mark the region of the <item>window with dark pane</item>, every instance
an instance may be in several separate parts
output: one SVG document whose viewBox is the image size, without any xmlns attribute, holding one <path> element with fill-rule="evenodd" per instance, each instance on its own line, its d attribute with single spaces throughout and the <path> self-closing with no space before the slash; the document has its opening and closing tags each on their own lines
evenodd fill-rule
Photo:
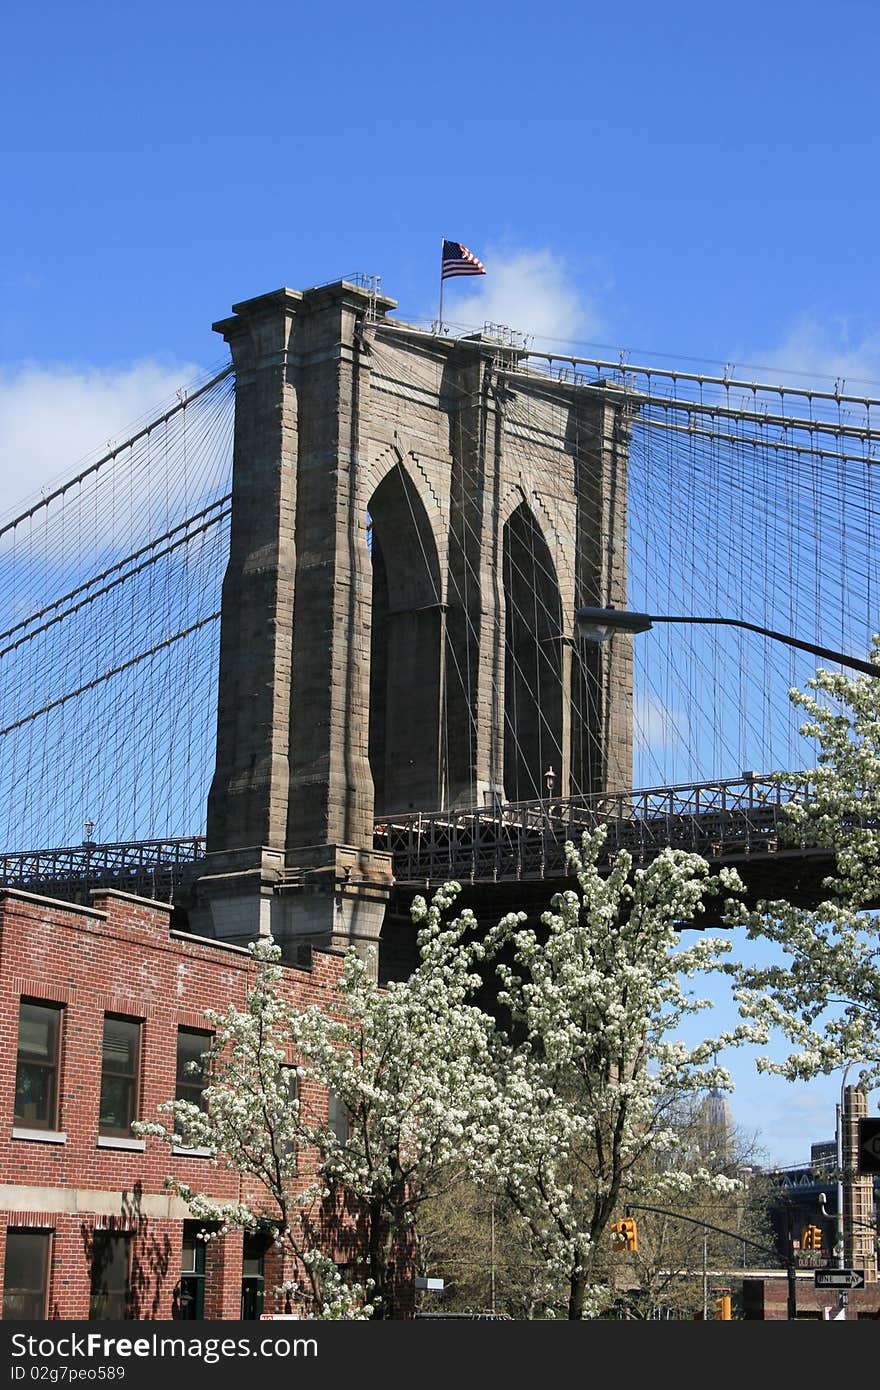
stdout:
<svg viewBox="0 0 880 1390">
<path fill-rule="evenodd" d="M 205 1240 L 198 1235 L 204 1228 L 200 1222 L 184 1221 L 181 1273 L 179 1291 L 179 1318 L 187 1320 L 201 1320 L 204 1316 L 204 1307 L 206 1252 Z"/>
<path fill-rule="evenodd" d="M 4 1273 L 3 1320 L 43 1320 L 46 1316 L 51 1240 L 51 1232 L 8 1229 Z"/>
<path fill-rule="evenodd" d="M 176 1099 L 193 1103 L 202 1109 L 206 1108 L 203 1095 L 204 1088 L 208 1083 L 208 1076 L 204 1055 L 210 1047 L 213 1035 L 205 1032 L 181 1028 L 178 1030 L 177 1049 Z"/>
<path fill-rule="evenodd" d="M 138 1084 L 141 1046 L 141 1022 L 133 1019 L 107 1014 L 104 1020 L 99 1128 L 101 1135 L 116 1136 L 130 1136 L 132 1122 L 137 1116 L 139 1088 Z"/>
<path fill-rule="evenodd" d="M 299 1093 L 299 1083 L 297 1069 L 295 1065 L 284 1065 L 281 1070 L 281 1079 L 287 1094 L 288 1101 L 291 1106 L 297 1101 Z M 283 1149 L 284 1156 L 288 1157 L 294 1153 L 297 1147 L 295 1139 L 291 1137 L 284 1142 Z"/>
<path fill-rule="evenodd" d="M 91 1284 L 89 1320 L 121 1320 L 129 1317 L 129 1279 L 130 1263 L 129 1236 L 96 1231 L 93 1237 L 91 1255 Z"/>
<path fill-rule="evenodd" d="M 328 1096 L 328 1120 L 329 1126 L 338 1141 L 343 1144 L 347 1143 L 351 1136 L 354 1117 L 345 1102 L 331 1089 Z"/>
<path fill-rule="evenodd" d="M 16 1124 L 33 1128 L 56 1129 L 58 1122 L 58 1069 L 61 1026 L 61 1006 L 22 999 L 20 1003 L 14 1117 Z"/>
</svg>

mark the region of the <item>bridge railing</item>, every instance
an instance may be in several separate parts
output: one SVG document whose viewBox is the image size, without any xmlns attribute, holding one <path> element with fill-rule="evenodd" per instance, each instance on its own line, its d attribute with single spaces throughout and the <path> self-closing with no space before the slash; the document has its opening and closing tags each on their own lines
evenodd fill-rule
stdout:
<svg viewBox="0 0 880 1390">
<path fill-rule="evenodd" d="M 642 863 L 666 846 L 695 852 L 715 861 L 747 854 L 779 851 L 779 829 L 786 806 L 809 798 L 809 788 L 752 775 L 737 779 L 564 798 L 552 797 L 486 807 L 457 808 L 439 812 L 416 812 L 385 817 L 375 822 L 376 846 L 392 853 L 395 878 L 400 882 L 435 883 L 452 878 L 464 881 L 557 877 L 565 873 L 565 841 L 580 843 L 581 835 L 605 825 L 604 862 L 624 848 Z"/>
<path fill-rule="evenodd" d="M 92 888 L 109 887 L 162 901 L 170 901 L 187 868 L 205 856 L 205 839 L 201 836 L 103 844 L 86 841 L 79 845 L 0 854 L 0 885 L 46 896 L 87 901 Z"/>
<path fill-rule="evenodd" d="M 753 775 L 735 779 L 566 798 L 554 797 L 494 805 L 387 816 L 375 821 L 373 847 L 391 852 L 394 877 L 399 883 L 429 885 L 452 879 L 467 882 L 560 878 L 566 875 L 565 842 L 579 843 L 583 833 L 605 825 L 604 863 L 624 848 L 644 863 L 666 846 L 691 851 L 717 862 L 781 850 L 780 831 L 786 805 L 809 799 L 810 789 L 792 778 L 790 784 Z M 73 846 L 0 854 L 0 886 L 86 903 L 93 888 L 109 887 L 168 902 L 205 854 L 205 837 L 194 836 L 100 845 L 89 841 Z"/>
</svg>

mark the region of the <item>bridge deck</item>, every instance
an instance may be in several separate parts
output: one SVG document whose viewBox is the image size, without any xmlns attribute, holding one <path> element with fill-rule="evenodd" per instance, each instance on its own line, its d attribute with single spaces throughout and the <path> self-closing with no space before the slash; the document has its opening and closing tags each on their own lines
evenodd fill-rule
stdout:
<svg viewBox="0 0 880 1390">
<path fill-rule="evenodd" d="M 785 843 L 779 836 L 786 806 L 805 797 L 803 789 L 757 776 L 722 781 L 563 799 L 559 798 L 384 817 L 376 822 L 374 847 L 391 852 L 396 883 L 402 888 L 432 888 L 452 878 L 471 885 L 557 881 L 566 878 L 565 842 L 579 843 L 582 833 L 604 825 L 607 831 L 601 862 L 609 866 L 620 849 L 630 851 L 638 863 L 646 863 L 665 846 L 699 853 L 713 862 L 743 866 L 745 860 L 770 856 L 803 860 L 820 852 Z M 57 898 L 87 901 L 92 888 L 110 887 L 170 902 L 180 886 L 195 875 L 206 851 L 204 836 L 113 844 L 92 843 L 0 855 L 0 885 Z"/>
<path fill-rule="evenodd" d="M 566 840 L 579 844 L 583 833 L 603 826 L 607 832 L 600 863 L 609 864 L 620 850 L 627 850 L 642 864 L 667 846 L 703 855 L 712 861 L 731 862 L 748 855 L 783 853 L 803 855 L 810 851 L 781 845 L 780 832 L 785 806 L 803 799 L 803 790 L 766 779 L 750 778 L 562 799 L 550 798 L 481 809 L 467 809 L 389 817 L 376 824 L 376 846 L 392 852 L 395 877 L 399 883 L 435 885 L 451 878 L 472 883 L 564 877 Z"/>
</svg>

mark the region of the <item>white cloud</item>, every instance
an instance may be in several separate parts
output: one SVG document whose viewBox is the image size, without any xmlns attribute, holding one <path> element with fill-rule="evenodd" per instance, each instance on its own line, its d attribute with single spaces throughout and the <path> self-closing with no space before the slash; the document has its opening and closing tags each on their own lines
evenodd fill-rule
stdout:
<svg viewBox="0 0 880 1390">
<path fill-rule="evenodd" d="M 198 377 L 201 369 L 188 363 L 172 367 L 149 359 L 121 368 L 26 364 L 10 369 L 0 369 L 0 518 L 21 511 L 50 484 L 74 475 L 85 460 L 98 457 L 114 444 L 124 440 L 148 414 L 160 414 L 179 387 Z"/>
<path fill-rule="evenodd" d="M 678 733 L 679 716 L 658 697 L 642 689 L 636 691 L 635 697 L 634 720 L 635 730 L 640 741 L 643 745 L 655 751 L 664 750 L 670 747 Z"/>
<path fill-rule="evenodd" d="M 480 256 L 487 270 L 486 277 L 447 280 L 444 289 L 444 322 L 458 329 L 479 330 L 485 321 L 505 325 L 530 336 L 536 345 L 556 343 L 565 352 L 562 344 L 595 336 L 600 326 L 592 305 L 587 302 L 576 285 L 572 272 L 562 259 L 549 250 L 521 250 L 506 252 L 490 247 Z"/>
<path fill-rule="evenodd" d="M 796 320 L 776 347 L 756 350 L 752 355 L 756 363 L 792 376 L 796 385 L 812 385 L 822 389 L 831 389 L 836 380 L 842 390 L 857 395 L 866 387 L 880 383 L 880 329 L 856 328 L 848 318 L 840 317 L 823 320 L 811 313 L 805 313 Z"/>
</svg>

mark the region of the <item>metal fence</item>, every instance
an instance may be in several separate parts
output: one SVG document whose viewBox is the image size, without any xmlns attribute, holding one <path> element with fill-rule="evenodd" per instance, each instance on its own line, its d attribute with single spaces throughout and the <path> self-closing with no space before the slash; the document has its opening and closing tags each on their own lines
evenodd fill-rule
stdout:
<svg viewBox="0 0 880 1390">
<path fill-rule="evenodd" d="M 778 852 L 786 806 L 808 799 L 804 787 L 750 775 L 739 779 L 566 798 L 549 798 L 485 807 L 391 816 L 376 822 L 375 845 L 392 853 L 395 878 L 402 883 L 435 883 L 452 878 L 467 882 L 536 879 L 561 876 L 566 870 L 565 842 L 580 843 L 583 834 L 604 826 L 607 831 L 601 858 L 606 864 L 621 850 L 629 851 L 638 862 L 646 862 L 666 846 L 700 854 L 715 861 L 749 854 Z"/>
</svg>

